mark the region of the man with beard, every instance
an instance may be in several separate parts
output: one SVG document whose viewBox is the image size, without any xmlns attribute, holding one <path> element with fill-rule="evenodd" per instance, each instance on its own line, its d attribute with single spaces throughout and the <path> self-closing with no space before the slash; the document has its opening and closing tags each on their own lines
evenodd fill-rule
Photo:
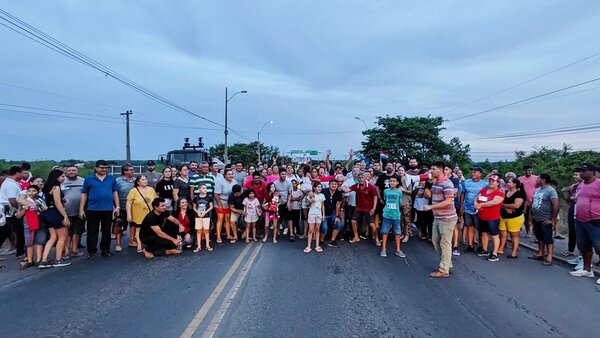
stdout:
<svg viewBox="0 0 600 338">
<path fill-rule="evenodd" d="M 408 169 L 406 171 L 406 185 L 408 186 L 412 186 L 413 189 L 418 185 L 420 180 L 419 176 L 420 172 L 419 168 L 419 164 L 416 158 L 411 158 L 409 161 Z"/>
<path fill-rule="evenodd" d="M 155 162 L 151 160 L 148 160 L 146 164 L 146 172 L 145 174 L 148 180 L 148 185 L 154 189 L 156 189 L 156 186 L 161 177 L 161 174 L 155 171 Z"/>
</svg>

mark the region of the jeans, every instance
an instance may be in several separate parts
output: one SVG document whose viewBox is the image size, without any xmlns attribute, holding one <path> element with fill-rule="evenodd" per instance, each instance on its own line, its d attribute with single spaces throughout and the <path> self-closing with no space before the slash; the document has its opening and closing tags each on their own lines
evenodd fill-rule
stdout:
<svg viewBox="0 0 600 338">
<path fill-rule="evenodd" d="M 320 227 L 320 232 L 323 233 L 327 234 L 329 227 L 329 225 L 333 225 L 333 229 L 338 231 L 342 229 L 342 224 L 340 220 L 340 222 L 336 222 L 336 214 L 334 213 L 330 215 L 326 215 L 323 220 Z"/>
<path fill-rule="evenodd" d="M 443 273 L 448 274 L 452 264 L 451 260 L 452 256 L 452 244 L 453 232 L 458 219 L 452 218 L 450 219 L 435 219 L 433 223 L 432 243 L 436 252 L 441 253 L 441 261 L 439 267 L 439 271 Z"/>
<path fill-rule="evenodd" d="M 100 249 L 102 253 L 110 252 L 112 218 L 113 211 L 95 211 L 90 210 L 86 211 L 87 221 L 87 249 L 89 254 L 96 254 L 99 234 L 100 229 L 102 233 L 100 244 Z"/>
</svg>

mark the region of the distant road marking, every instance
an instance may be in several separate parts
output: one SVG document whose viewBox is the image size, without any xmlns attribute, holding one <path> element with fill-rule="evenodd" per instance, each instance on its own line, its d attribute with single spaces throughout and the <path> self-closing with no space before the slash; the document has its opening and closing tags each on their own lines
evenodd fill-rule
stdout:
<svg viewBox="0 0 600 338">
<path fill-rule="evenodd" d="M 213 291 L 209 298 L 205 302 L 180 337 L 183 338 L 191 338 L 206 316 L 209 311 L 223 291 L 223 290 L 247 254 L 250 250 L 254 243 L 253 242 L 247 245 L 227 272 Z"/>
<path fill-rule="evenodd" d="M 254 261 L 256 257 L 262 246 L 261 242 L 254 250 L 252 254 L 244 266 L 234 284 L 222 302 L 222 303 L 209 325 L 202 338 L 212 338 L 215 334 L 219 327 L 230 305 L 233 301 L 235 297 Z"/>
</svg>

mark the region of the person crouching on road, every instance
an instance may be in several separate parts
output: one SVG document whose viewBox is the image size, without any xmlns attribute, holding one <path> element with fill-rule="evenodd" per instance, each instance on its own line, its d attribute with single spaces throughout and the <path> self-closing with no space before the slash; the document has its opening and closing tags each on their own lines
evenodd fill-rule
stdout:
<svg viewBox="0 0 600 338">
<path fill-rule="evenodd" d="M 145 247 L 144 254 L 146 258 L 153 258 L 156 256 L 175 254 L 179 254 L 182 252 L 178 248 L 181 244 L 181 240 L 177 235 L 183 227 L 178 220 L 169 214 L 166 210 L 166 204 L 164 199 L 160 198 L 156 198 L 151 203 L 153 210 L 143 219 L 140 229 L 139 236 L 142 243 Z M 171 222 L 166 222 L 167 219 Z"/>
<path fill-rule="evenodd" d="M 184 228 L 179 230 L 179 235 L 182 241 L 181 246 L 185 246 L 186 249 L 191 249 L 194 240 L 192 236 L 192 227 L 195 227 L 196 213 L 191 207 L 190 202 L 184 198 L 180 198 L 177 203 L 176 209 L 173 213 L 173 217 L 176 217 L 179 222 Z"/>
</svg>

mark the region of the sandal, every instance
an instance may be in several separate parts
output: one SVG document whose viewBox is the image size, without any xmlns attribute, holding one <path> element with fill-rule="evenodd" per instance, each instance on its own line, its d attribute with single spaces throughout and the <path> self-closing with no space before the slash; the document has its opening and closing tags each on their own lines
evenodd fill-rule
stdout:
<svg viewBox="0 0 600 338">
<path fill-rule="evenodd" d="M 351 239 L 349 242 L 349 243 L 354 244 L 360 242 L 360 238 L 353 238 L 355 239 Z"/>
<path fill-rule="evenodd" d="M 564 257 L 568 257 L 575 256 L 575 254 L 571 252 L 567 252 L 569 251 L 565 252 L 562 254 Z"/>
<path fill-rule="evenodd" d="M 537 260 L 544 260 L 544 256 L 532 255 L 533 256 L 529 256 L 528 259 Z"/>
<path fill-rule="evenodd" d="M 323 251 L 322 247 L 318 246 L 320 247 L 317 247 L 316 246 L 315 251 L 319 252 L 323 252 Z"/>
<path fill-rule="evenodd" d="M 35 266 L 35 263 L 31 262 L 23 261 L 25 262 L 20 262 L 20 269 L 27 269 L 27 268 Z"/>
<path fill-rule="evenodd" d="M 143 249 L 139 248 L 137 249 L 137 253 L 142 253 L 145 251 Z"/>
<path fill-rule="evenodd" d="M 307 247 L 302 251 L 305 253 L 309 253 L 313 250 L 311 248 Z"/>
<path fill-rule="evenodd" d="M 221 239 L 217 239 L 216 242 L 216 243 L 221 244 L 222 242 L 222 240 Z"/>
<path fill-rule="evenodd" d="M 207 247 L 206 250 L 210 252 L 214 250 L 213 249 L 212 247 Z"/>
<path fill-rule="evenodd" d="M 234 244 L 238 241 L 235 239 L 231 239 L 230 242 L 230 244 Z"/>
<path fill-rule="evenodd" d="M 382 244 L 381 243 L 379 240 L 376 240 L 374 244 L 376 245 L 374 246 L 381 247 Z"/>
<path fill-rule="evenodd" d="M 199 245 L 196 249 L 195 248 L 193 252 L 196 253 L 197 253 L 203 250 L 202 249 Z"/>
</svg>

